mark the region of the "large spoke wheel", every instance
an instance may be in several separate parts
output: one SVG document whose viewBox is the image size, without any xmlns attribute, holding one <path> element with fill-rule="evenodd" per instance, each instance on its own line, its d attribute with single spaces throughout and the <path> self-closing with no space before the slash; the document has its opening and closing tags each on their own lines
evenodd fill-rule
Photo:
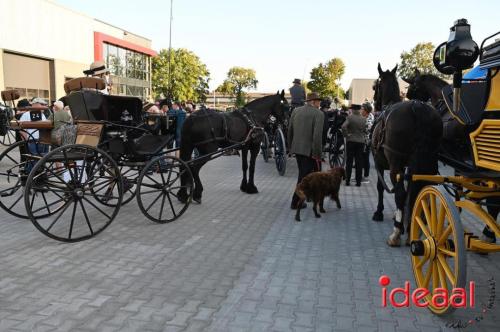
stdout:
<svg viewBox="0 0 500 332">
<path fill-rule="evenodd" d="M 28 218 L 23 198 L 25 186 L 30 172 L 37 161 L 37 158 L 41 158 L 43 154 L 37 153 L 43 149 L 37 149 L 37 144 L 33 142 L 30 149 L 27 141 L 19 141 L 10 146 L 0 154 L 0 207 L 10 214 L 20 218 Z M 60 204 L 56 203 L 57 198 L 44 191 L 35 194 L 33 198 L 36 205 L 40 210 L 36 211 L 37 216 L 42 217 L 54 213 L 60 208 Z"/>
<path fill-rule="evenodd" d="M 276 165 L 279 175 L 283 176 L 285 174 L 286 170 L 286 160 L 287 162 L 286 145 L 285 138 L 283 132 L 279 127 L 276 132 L 274 146 L 273 144 L 274 153 L 274 157 Z"/>
<path fill-rule="evenodd" d="M 24 196 L 24 201 L 28 215 L 34 225 L 45 235 L 57 240 L 67 242 L 75 242 L 92 238 L 104 230 L 115 218 L 121 205 L 122 193 L 122 181 L 119 169 L 111 157 L 102 150 L 87 145 L 66 145 L 50 152 L 36 163 L 27 180 Z M 46 202 L 34 198 L 42 193 L 51 195 L 55 201 L 48 203 L 60 206 L 58 211 L 44 218 L 40 218 L 39 214 Z M 112 206 L 101 203 L 109 187 L 117 188 L 118 194 L 116 205 Z M 37 202 L 43 207 L 37 207 Z"/>
<path fill-rule="evenodd" d="M 329 144 L 329 148 L 328 155 L 330 167 L 345 167 L 346 156 L 346 152 L 344 139 L 342 133 L 339 131 L 337 131 L 332 134 Z"/>
<path fill-rule="evenodd" d="M 269 137 L 267 133 L 267 132 L 264 131 L 262 140 L 261 145 L 261 149 L 263 158 L 265 162 L 268 162 L 269 160 L 269 152 L 270 146 Z"/>
<path fill-rule="evenodd" d="M 184 161 L 172 156 L 160 156 L 153 159 L 144 167 L 139 178 L 137 186 L 137 199 L 139 207 L 144 215 L 151 220 L 158 223 L 166 223 L 174 221 L 182 215 L 188 207 L 192 199 L 193 191 L 193 178 L 189 167 Z"/>
<path fill-rule="evenodd" d="M 7 146 L 9 146 L 16 142 L 15 131 L 11 130 L 12 129 L 7 129 L 6 133 L 4 135 L 0 136 L 0 145 Z"/>
<path fill-rule="evenodd" d="M 460 214 L 451 197 L 443 187 L 427 186 L 421 191 L 416 200 L 412 215 L 410 231 L 412 262 L 414 275 L 417 287 L 427 288 L 431 292 L 425 299 L 429 304 L 428 308 L 435 314 L 442 315 L 452 312 L 454 308 L 451 304 L 438 300 L 434 303 L 431 301 L 433 294 L 443 294 L 435 289 L 441 288 L 446 289 L 450 295 L 452 289 L 464 287 L 466 280 L 466 256 L 463 230 L 460 219 Z"/>
</svg>

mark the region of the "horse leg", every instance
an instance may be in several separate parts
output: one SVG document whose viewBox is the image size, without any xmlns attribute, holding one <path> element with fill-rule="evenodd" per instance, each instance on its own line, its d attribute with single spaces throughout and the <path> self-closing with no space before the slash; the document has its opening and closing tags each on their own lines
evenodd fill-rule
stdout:
<svg viewBox="0 0 500 332">
<path fill-rule="evenodd" d="M 186 186 L 193 185 L 192 183 L 188 183 L 189 177 L 187 172 L 184 172 L 181 176 L 181 187 L 178 192 L 177 195 L 178 200 L 183 203 L 186 203 L 188 198 Z M 190 161 L 191 159 L 192 152 L 194 147 L 190 145 L 186 144 L 180 148 L 180 159 L 186 162 Z M 189 166 L 191 170 L 192 173 L 193 171 L 193 167 Z"/>
<path fill-rule="evenodd" d="M 393 218 L 394 222 L 393 232 L 390 235 L 386 243 L 390 246 L 400 246 L 401 240 L 401 234 L 404 233 L 403 214 L 406 201 L 406 193 L 404 187 L 404 182 L 403 175 L 402 173 L 395 186 L 395 201 L 397 209 Z"/>
<path fill-rule="evenodd" d="M 259 150 L 259 146 L 254 144 L 251 148 L 250 153 L 250 157 L 249 176 L 248 183 L 246 192 L 249 194 L 253 194 L 258 193 L 258 190 L 254 183 L 254 179 L 255 169 L 256 160 Z"/>
<path fill-rule="evenodd" d="M 242 159 L 242 165 L 243 177 L 241 182 L 240 189 L 243 192 L 248 192 L 247 174 L 248 166 L 247 155 L 248 157 L 248 151 L 247 147 L 243 146 L 241 151 L 242 151 L 241 157 Z"/>
<path fill-rule="evenodd" d="M 383 204 L 384 194 L 384 187 L 381 180 L 377 178 L 377 184 L 378 202 L 377 209 L 374 213 L 371 220 L 375 221 L 380 222 L 384 220 L 383 212 L 384 208 L 384 202 Z"/>
</svg>

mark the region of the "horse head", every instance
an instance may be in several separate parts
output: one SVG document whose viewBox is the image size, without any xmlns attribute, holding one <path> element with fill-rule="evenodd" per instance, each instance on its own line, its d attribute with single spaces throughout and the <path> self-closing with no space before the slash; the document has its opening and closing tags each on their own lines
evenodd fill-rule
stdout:
<svg viewBox="0 0 500 332">
<path fill-rule="evenodd" d="M 441 98 L 441 90 L 443 86 L 447 85 L 447 83 L 436 76 L 429 74 L 421 74 L 419 70 L 415 68 L 414 76 L 409 78 L 403 78 L 404 81 L 409 84 L 407 91 L 407 98 L 411 100 L 417 100 L 427 102 L 432 99 L 437 99 Z"/>
<path fill-rule="evenodd" d="M 398 64 L 391 70 L 383 71 L 379 62 L 378 69 L 379 77 L 376 82 L 374 86 L 374 93 L 375 107 L 376 111 L 382 111 L 383 107 L 387 105 L 401 101 L 399 85 L 396 75 Z"/>
<path fill-rule="evenodd" d="M 265 124 L 269 116 L 272 115 L 277 118 L 278 121 L 284 121 L 285 115 L 289 108 L 288 102 L 285 96 L 285 91 L 283 90 L 275 94 L 256 99 L 245 105 L 245 107 L 253 112 L 254 117 L 257 122 L 261 125 Z"/>
</svg>

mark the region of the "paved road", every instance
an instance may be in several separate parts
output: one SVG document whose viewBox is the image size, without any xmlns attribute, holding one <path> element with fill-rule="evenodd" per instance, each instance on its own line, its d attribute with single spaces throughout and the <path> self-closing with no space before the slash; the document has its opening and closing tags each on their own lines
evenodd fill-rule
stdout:
<svg viewBox="0 0 500 332">
<path fill-rule="evenodd" d="M 445 331 L 446 320 L 435 317 L 424 309 L 400 309 L 380 308 L 381 290 L 377 279 L 383 274 L 390 275 L 393 286 L 402 286 L 405 280 L 413 281 L 408 248 L 387 248 L 384 242 L 392 227 L 389 216 L 394 204 L 387 198 L 386 221 L 378 224 L 370 220 L 376 201 L 375 182 L 361 187 L 341 187 L 342 210 L 337 210 L 331 202 L 326 204 L 327 214 L 320 220 L 315 219 L 310 209 L 303 213 L 303 223 L 295 223 L 289 205 L 296 174 L 295 164 L 291 165 L 285 177 L 278 176 L 273 164 L 258 160 L 256 183 L 261 193 L 247 196 L 239 191 L 240 161 L 236 156 L 221 158 L 208 164 L 202 172 L 205 188 L 203 204 L 191 206 L 181 220 L 165 225 L 153 224 L 141 216 L 135 201 L 124 207 L 113 224 L 95 239 L 75 244 L 58 243 L 42 235 L 29 223 L 0 211 L 0 331 L 266 331 Z M 486 302 L 488 297 L 487 279 L 494 276 L 500 280 L 500 255 L 480 256 L 468 253 L 468 277 L 476 281 L 476 302 Z M 486 314 L 485 319 L 468 330 L 497 331 L 500 324 L 500 307 L 497 299 L 495 308 Z M 448 319 L 469 319 L 475 313 L 458 311 Z"/>
</svg>

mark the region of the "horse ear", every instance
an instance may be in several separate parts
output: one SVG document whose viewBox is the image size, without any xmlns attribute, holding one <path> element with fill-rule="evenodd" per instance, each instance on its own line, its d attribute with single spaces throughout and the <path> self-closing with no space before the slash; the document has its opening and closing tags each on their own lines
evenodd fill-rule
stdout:
<svg viewBox="0 0 500 332">
<path fill-rule="evenodd" d="M 285 94 L 284 88 L 281 92 L 281 98 L 284 98 Z"/>
<path fill-rule="evenodd" d="M 414 83 L 414 79 L 410 78 L 403 78 L 402 76 L 402 80 L 408 84 L 410 84 L 410 85 Z"/>
<path fill-rule="evenodd" d="M 381 67 L 380 63 L 378 63 L 378 67 L 377 67 L 379 75 L 382 75 L 383 71 Z"/>
<path fill-rule="evenodd" d="M 398 64 L 396 64 L 396 66 L 392 69 L 391 73 L 393 74 L 397 74 L 396 73 L 398 67 Z"/>
<path fill-rule="evenodd" d="M 418 68 L 415 68 L 415 77 L 418 76 L 422 75 L 421 74 Z"/>
<path fill-rule="evenodd" d="M 276 94 L 279 95 L 280 93 L 278 89 Z"/>
</svg>

